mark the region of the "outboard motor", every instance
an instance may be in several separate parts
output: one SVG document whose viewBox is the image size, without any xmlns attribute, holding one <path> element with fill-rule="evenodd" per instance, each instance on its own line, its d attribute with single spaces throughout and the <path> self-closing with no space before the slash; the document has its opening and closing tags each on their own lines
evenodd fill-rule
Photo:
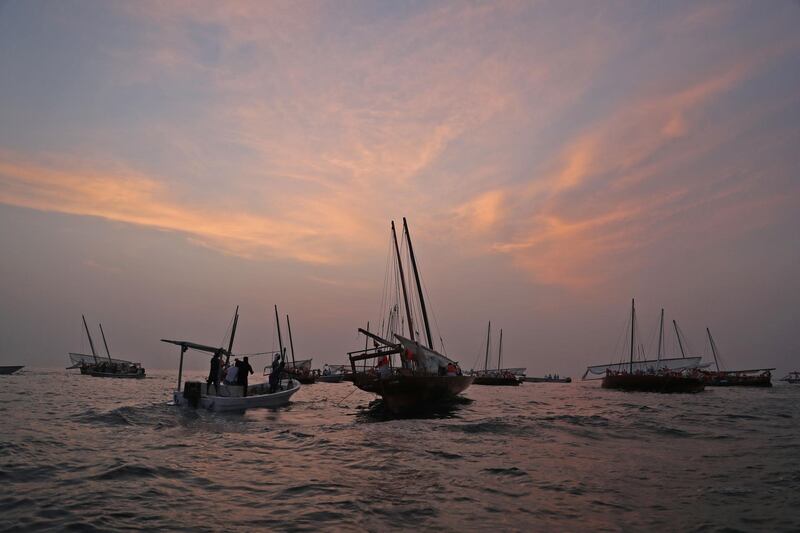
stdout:
<svg viewBox="0 0 800 533">
<path fill-rule="evenodd" d="M 202 392 L 202 384 L 199 382 L 185 382 L 184 387 L 183 396 L 187 401 L 193 408 L 197 408 L 199 404 Z"/>
</svg>

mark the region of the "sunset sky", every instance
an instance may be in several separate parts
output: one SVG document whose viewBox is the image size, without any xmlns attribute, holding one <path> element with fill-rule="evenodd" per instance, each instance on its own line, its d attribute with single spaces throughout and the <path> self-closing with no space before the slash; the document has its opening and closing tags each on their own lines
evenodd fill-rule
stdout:
<svg viewBox="0 0 800 533">
<path fill-rule="evenodd" d="M 316 362 L 344 363 L 346 352 L 362 345 L 355 331 L 378 314 L 389 245 L 389 222 L 406 216 L 447 353 L 470 369 L 479 359 L 488 319 L 504 332 L 504 361 L 536 373 L 581 374 L 586 365 L 617 360 L 632 297 L 636 297 L 643 334 L 650 340 L 661 307 L 680 324 L 695 352 L 703 353 L 709 326 L 729 368 L 773 366 L 800 371 L 800 6 L 794 1 L 647 2 L 212 2 L 0 1 L 0 364 L 67 367 L 67 352 L 85 350 L 80 314 L 104 326 L 113 355 L 141 360 L 147 368 L 175 368 L 178 349 L 158 342 L 163 336 L 219 345 L 237 305 L 242 307 L 237 347 L 254 352 L 274 347 L 273 304 L 291 315 L 298 356 L 313 356 Z M 207 368 L 207 357 L 196 356 L 190 365 Z"/>
</svg>

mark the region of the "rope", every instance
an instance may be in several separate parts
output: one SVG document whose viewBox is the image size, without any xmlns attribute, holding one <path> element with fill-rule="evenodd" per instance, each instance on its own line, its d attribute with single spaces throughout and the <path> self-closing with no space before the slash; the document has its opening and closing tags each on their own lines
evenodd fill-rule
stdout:
<svg viewBox="0 0 800 533">
<path fill-rule="evenodd" d="M 341 402 L 342 402 L 355 392 L 358 389 L 354 387 L 353 388 L 350 392 L 337 402 L 334 405 L 334 406 L 339 407 L 341 407 Z"/>
</svg>

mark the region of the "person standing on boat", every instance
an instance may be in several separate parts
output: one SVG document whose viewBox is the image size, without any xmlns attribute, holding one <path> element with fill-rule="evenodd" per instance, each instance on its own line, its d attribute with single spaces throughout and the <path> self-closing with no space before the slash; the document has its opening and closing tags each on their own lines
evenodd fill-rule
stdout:
<svg viewBox="0 0 800 533">
<path fill-rule="evenodd" d="M 207 379 L 207 386 L 213 383 L 215 387 L 215 393 L 217 393 L 219 385 L 219 380 L 221 361 L 221 354 L 222 350 L 218 349 L 213 355 L 210 364 L 210 370 L 209 375 Z"/>
<path fill-rule="evenodd" d="M 239 368 L 238 373 L 238 377 L 239 385 L 243 386 L 243 396 L 247 396 L 248 379 L 249 375 L 254 373 L 253 369 L 249 363 L 249 359 L 245 356 L 241 362 Z"/>
<path fill-rule="evenodd" d="M 280 383 L 280 376 L 285 366 L 285 362 L 282 361 L 280 355 L 276 354 L 273 361 L 272 365 L 272 369 L 269 377 L 270 391 L 271 394 L 277 391 L 278 387 Z"/>
</svg>

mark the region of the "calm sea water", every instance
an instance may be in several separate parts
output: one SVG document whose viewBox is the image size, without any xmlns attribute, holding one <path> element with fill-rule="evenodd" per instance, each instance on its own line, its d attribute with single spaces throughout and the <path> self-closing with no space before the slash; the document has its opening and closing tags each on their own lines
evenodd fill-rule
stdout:
<svg viewBox="0 0 800 533">
<path fill-rule="evenodd" d="M 25 369 L 20 375 L 0 377 L 0 408 L 4 428 L 0 437 L 0 529 L 111 530 L 142 528 L 203 531 L 271 529 L 387 530 L 396 529 L 610 530 L 747 531 L 800 530 L 800 387 L 781 384 L 769 390 L 713 389 L 698 395 L 636 394 L 602 390 L 597 382 L 565 384 L 526 384 L 518 388 L 471 387 L 462 402 L 427 419 L 390 419 L 369 402 L 374 398 L 347 383 L 304 386 L 288 408 L 224 415 L 187 411 L 167 405 L 175 373 L 159 373 L 140 381 L 101 379 L 55 371 Z"/>
</svg>

